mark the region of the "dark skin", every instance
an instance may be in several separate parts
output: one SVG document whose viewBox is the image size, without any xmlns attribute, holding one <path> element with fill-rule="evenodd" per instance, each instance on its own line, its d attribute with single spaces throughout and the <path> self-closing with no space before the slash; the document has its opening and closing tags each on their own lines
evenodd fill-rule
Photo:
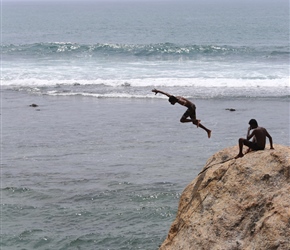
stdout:
<svg viewBox="0 0 290 250">
<path fill-rule="evenodd" d="M 211 136 L 211 130 L 210 130 L 203 126 L 200 122 L 200 120 L 194 119 L 192 119 L 186 118 L 182 116 L 180 120 L 180 122 L 185 123 L 191 122 L 192 123 L 198 127 L 202 128 L 203 129 L 207 132 L 209 139 Z M 175 105 L 175 103 L 177 103 L 188 108 L 191 108 L 193 104 L 192 102 L 191 102 L 187 99 L 183 97 L 179 96 L 175 96 L 177 100 L 175 101 L 171 101 L 169 102 L 173 105 Z M 155 95 L 158 93 L 165 95 L 168 97 L 169 97 L 173 96 L 169 94 L 160 90 L 154 89 L 151 91 L 155 93 Z"/>
<path fill-rule="evenodd" d="M 252 142 L 256 143 L 260 150 L 262 150 L 265 148 L 266 142 L 266 138 L 268 138 L 270 143 L 270 149 L 274 149 L 273 147 L 273 143 L 271 135 L 269 134 L 265 128 L 257 126 L 258 125 L 251 125 L 251 123 L 249 129 L 248 127 L 247 139 L 241 138 L 239 140 L 239 152 L 237 156 L 235 157 L 236 159 L 244 156 L 243 151 L 243 145 L 246 145 L 252 138 Z M 250 152 L 253 149 L 249 148 L 246 153 Z M 254 130 L 251 132 L 249 131 Z"/>
</svg>

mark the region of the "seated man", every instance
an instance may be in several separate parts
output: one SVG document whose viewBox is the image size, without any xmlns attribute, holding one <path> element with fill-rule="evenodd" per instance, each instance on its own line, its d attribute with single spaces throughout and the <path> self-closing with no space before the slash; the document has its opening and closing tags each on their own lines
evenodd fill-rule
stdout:
<svg viewBox="0 0 290 250">
<path fill-rule="evenodd" d="M 270 142 L 270 148 L 274 150 L 273 145 L 272 138 L 265 128 L 261 127 L 259 127 L 257 122 L 255 119 L 251 119 L 249 122 L 250 127 L 248 128 L 247 139 L 241 138 L 239 140 L 239 153 L 235 158 L 243 157 L 244 156 L 243 151 L 243 145 L 245 145 L 249 147 L 249 148 L 248 152 L 252 150 L 256 151 L 259 150 L 263 150 L 265 149 L 266 141 L 266 137 L 268 137 Z M 252 133 L 249 132 L 253 129 Z M 249 140 L 253 137 L 252 141 Z"/>
</svg>

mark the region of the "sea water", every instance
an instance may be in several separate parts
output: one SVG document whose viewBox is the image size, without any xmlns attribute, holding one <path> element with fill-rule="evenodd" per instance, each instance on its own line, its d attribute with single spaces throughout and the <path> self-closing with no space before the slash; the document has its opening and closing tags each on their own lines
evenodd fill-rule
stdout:
<svg viewBox="0 0 290 250">
<path fill-rule="evenodd" d="M 274 143 L 289 145 L 289 5 L 286 0 L 270 1 L 162 1 L 65 1 L 59 2 L 37 1 L 2 1 L 1 87 L 1 249 L 156 249 L 163 242 L 176 215 L 179 198 L 186 185 L 196 177 L 210 156 L 223 148 L 236 145 L 239 137 L 245 137 L 250 119 L 254 118 L 272 134 Z M 212 136 L 209 140 L 205 131 L 190 124 L 182 124 L 178 121 L 186 109 L 179 105 L 172 106 L 164 96 L 150 92 L 155 87 L 171 94 L 185 96 L 196 104 L 198 117 L 203 125 L 212 130 Z"/>
</svg>

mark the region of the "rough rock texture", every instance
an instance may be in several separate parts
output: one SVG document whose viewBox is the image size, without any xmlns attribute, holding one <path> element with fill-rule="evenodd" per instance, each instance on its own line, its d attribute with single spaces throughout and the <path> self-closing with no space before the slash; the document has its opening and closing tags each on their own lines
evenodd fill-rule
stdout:
<svg viewBox="0 0 290 250">
<path fill-rule="evenodd" d="M 274 145 L 275 150 L 270 150 L 268 144 L 266 150 L 247 153 L 243 158 L 234 159 L 238 152 L 238 146 L 225 149 L 213 155 L 207 162 L 204 168 L 196 178 L 186 187 L 181 196 L 177 216 L 171 227 L 166 240 L 161 245 L 160 250 L 171 250 L 175 249 L 192 250 L 290 250 L 290 147 L 279 145 Z"/>
</svg>

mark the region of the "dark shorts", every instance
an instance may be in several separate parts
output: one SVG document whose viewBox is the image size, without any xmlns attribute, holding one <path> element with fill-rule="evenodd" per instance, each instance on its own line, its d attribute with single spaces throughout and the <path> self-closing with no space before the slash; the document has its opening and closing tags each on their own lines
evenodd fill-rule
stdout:
<svg viewBox="0 0 290 250">
<path fill-rule="evenodd" d="M 244 141 L 244 145 L 248 146 L 250 148 L 255 151 L 262 150 L 264 150 L 264 146 L 263 148 L 261 147 L 256 143 L 251 141 L 245 140 Z"/>
<path fill-rule="evenodd" d="M 196 108 L 194 104 L 189 108 L 188 108 L 184 114 L 183 114 L 182 118 L 186 118 L 189 117 L 193 120 L 196 120 Z"/>
</svg>

